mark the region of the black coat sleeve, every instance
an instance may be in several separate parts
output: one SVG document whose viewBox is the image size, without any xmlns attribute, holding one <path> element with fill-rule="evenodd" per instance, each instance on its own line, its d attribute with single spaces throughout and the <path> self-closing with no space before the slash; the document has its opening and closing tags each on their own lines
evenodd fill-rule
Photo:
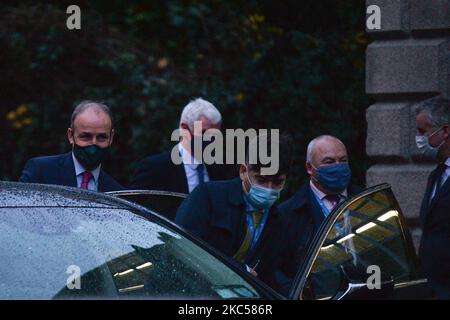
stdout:
<svg viewBox="0 0 450 320">
<path fill-rule="evenodd" d="M 19 179 L 19 182 L 30 183 L 38 183 L 40 182 L 39 175 L 39 167 L 35 159 L 30 159 L 26 163 L 21 176 Z"/>
<path fill-rule="evenodd" d="M 175 223 L 195 235 L 205 240 L 209 232 L 209 223 L 211 215 L 211 210 L 212 210 L 209 197 L 209 192 L 206 184 L 201 184 L 191 192 L 178 209 L 176 214 Z"/>
<path fill-rule="evenodd" d="M 139 189 L 147 190 L 151 190 L 158 189 L 158 183 L 159 179 L 158 172 L 161 172 L 161 168 L 158 168 L 157 164 L 150 158 L 148 158 L 141 161 L 138 166 L 135 172 L 128 189 L 141 190 Z"/>
</svg>

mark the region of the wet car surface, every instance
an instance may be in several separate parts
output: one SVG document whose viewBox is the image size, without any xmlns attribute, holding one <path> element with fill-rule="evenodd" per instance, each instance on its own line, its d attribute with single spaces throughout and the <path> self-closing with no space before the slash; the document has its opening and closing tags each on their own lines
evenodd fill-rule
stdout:
<svg viewBox="0 0 450 320">
<path fill-rule="evenodd" d="M 243 299 L 280 298 L 275 293 L 226 261 L 224 257 L 188 235 L 164 218 L 140 206 L 108 195 L 66 187 L 0 182 L 0 255 L 2 259 L 0 266 L 0 299 L 175 299 Z"/>
</svg>

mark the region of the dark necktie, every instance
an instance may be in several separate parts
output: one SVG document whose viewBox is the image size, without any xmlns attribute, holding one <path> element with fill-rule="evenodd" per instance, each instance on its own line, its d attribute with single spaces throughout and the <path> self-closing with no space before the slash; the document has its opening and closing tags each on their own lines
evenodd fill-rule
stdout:
<svg viewBox="0 0 450 320">
<path fill-rule="evenodd" d="M 443 184 L 442 181 L 443 175 L 447 167 L 444 163 L 443 163 L 438 166 L 438 169 L 436 173 L 436 181 L 435 179 L 436 188 L 433 199 L 436 195 L 440 194 L 439 193 Z"/>
<path fill-rule="evenodd" d="M 326 195 L 325 198 L 326 199 L 331 203 L 332 207 L 331 209 L 332 209 L 338 204 L 340 200 L 340 196 L 338 195 Z"/>
<path fill-rule="evenodd" d="M 199 166 L 198 164 L 196 168 L 198 179 L 198 184 L 200 184 L 204 183 L 204 166 L 203 164 L 199 164 Z"/>
</svg>

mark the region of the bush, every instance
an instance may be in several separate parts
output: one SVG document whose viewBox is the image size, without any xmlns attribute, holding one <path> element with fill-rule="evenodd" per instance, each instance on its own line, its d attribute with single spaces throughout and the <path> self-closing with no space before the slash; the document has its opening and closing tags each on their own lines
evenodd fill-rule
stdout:
<svg viewBox="0 0 450 320">
<path fill-rule="evenodd" d="M 369 103 L 364 93 L 364 53 L 367 42 L 364 32 L 364 3 L 360 1 L 244 1 L 216 1 L 173 0 L 169 1 L 114 1 L 79 2 L 82 9 L 82 30 L 70 31 L 65 27 L 67 3 L 58 2 L 22 1 L 20 5 L 7 2 L 0 10 L 0 86 L 0 133 L 2 140 L 0 147 L 1 177 L 6 180 L 18 179 L 26 159 L 34 156 L 61 153 L 69 150 L 66 133 L 71 111 L 76 102 L 87 99 L 102 100 L 111 107 L 116 117 L 116 138 L 111 155 L 105 164 L 107 171 L 124 184 L 128 183 L 137 161 L 143 157 L 166 149 L 171 145 L 170 134 L 177 125 L 182 107 L 192 98 L 201 96 L 212 102 L 223 112 L 225 128 L 279 128 L 292 134 L 295 140 L 294 172 L 289 184 L 288 194 L 295 190 L 306 176 L 304 165 L 307 141 L 320 134 L 329 133 L 340 137 L 348 147 L 356 182 L 363 184 L 368 161 L 365 155 L 365 137 L 366 133 L 365 110 Z"/>
</svg>

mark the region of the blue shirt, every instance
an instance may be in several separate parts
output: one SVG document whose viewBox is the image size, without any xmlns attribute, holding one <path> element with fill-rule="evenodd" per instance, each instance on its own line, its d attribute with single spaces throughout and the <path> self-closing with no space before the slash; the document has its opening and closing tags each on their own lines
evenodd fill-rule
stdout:
<svg viewBox="0 0 450 320">
<path fill-rule="evenodd" d="M 86 170 L 76 158 L 72 152 L 72 156 L 74 163 L 75 171 L 77 182 L 77 187 L 80 188 L 82 183 L 82 177 L 84 172 L 90 170 Z M 90 172 L 92 173 L 93 177 L 89 182 L 88 187 L 88 189 L 94 191 L 98 191 L 98 180 L 100 172 L 101 166 L 100 164 L 98 167 L 91 171 Z"/>
</svg>

